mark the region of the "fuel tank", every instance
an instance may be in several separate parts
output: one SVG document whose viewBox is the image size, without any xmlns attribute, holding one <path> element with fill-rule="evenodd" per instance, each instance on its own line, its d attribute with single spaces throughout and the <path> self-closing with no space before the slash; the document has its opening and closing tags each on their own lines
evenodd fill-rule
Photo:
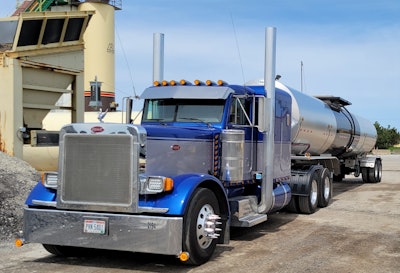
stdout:
<svg viewBox="0 0 400 273">
<path fill-rule="evenodd" d="M 276 81 L 276 88 L 280 89 L 291 95 L 292 99 L 292 132 L 291 136 L 292 148 L 292 154 L 302 155 L 308 153 L 311 155 L 330 154 L 342 158 L 351 157 L 360 154 L 366 153 L 372 150 L 376 142 L 377 134 L 374 124 L 363 118 L 355 115 L 349 112 L 346 107 L 351 103 L 339 97 L 328 96 L 320 97 L 313 97 L 300 92 L 284 85 Z"/>
</svg>

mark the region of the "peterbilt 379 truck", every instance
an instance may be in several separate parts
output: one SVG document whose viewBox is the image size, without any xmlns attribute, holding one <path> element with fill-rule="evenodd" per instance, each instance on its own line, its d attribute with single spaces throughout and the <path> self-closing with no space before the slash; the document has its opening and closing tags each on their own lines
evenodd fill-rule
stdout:
<svg viewBox="0 0 400 273">
<path fill-rule="evenodd" d="M 201 264 L 211 259 L 217 244 L 229 244 L 230 227 L 251 227 L 267 220 L 268 215 L 285 208 L 293 212 L 309 214 L 330 204 L 333 180 L 341 180 L 347 174 L 361 175 L 364 182 L 376 183 L 381 181 L 382 169 L 381 158 L 367 155 L 375 145 L 377 134 L 372 123 L 347 111 L 349 102 L 339 97 L 313 97 L 297 91 L 277 81 L 269 81 L 265 84 L 261 81 L 250 82 L 244 85 L 231 85 L 221 81 L 215 82 L 157 81 L 143 92 L 144 108 L 140 125 L 108 123 L 77 123 L 64 126 L 60 131 L 58 172 L 46 173 L 27 198 L 24 210 L 24 229 L 17 243 L 40 243 L 51 253 L 59 255 L 76 255 L 83 250 L 104 249 L 175 255 L 184 263 Z"/>
<path fill-rule="evenodd" d="M 377 137 L 374 125 L 350 113 L 345 107 L 350 103 L 338 97 L 310 97 L 276 81 L 274 153 L 266 155 L 273 157 L 273 180 L 263 183 L 265 159 L 263 153 L 266 137 L 261 124 L 265 116 L 263 112 L 266 94 L 262 85 L 229 85 L 221 81 L 216 84 L 211 82 L 190 84 L 184 81 L 177 83 L 171 81 L 148 88 L 143 92 L 144 108 L 141 125 L 105 123 L 71 124 L 63 127 L 60 134 L 59 173 L 47 173 L 29 195 L 24 212 L 24 241 L 42 243 L 53 254 L 74 254 L 78 248 L 94 248 L 177 255 L 181 260 L 194 264 L 205 263 L 212 255 L 217 243 L 228 243 L 230 226 L 249 227 L 267 220 L 267 215 L 285 207 L 292 211 L 308 214 L 328 205 L 332 195 L 332 179 L 340 179 L 350 173 L 361 174 L 364 182 L 379 182 L 381 178 L 381 158 L 365 156 L 374 146 Z"/>
</svg>

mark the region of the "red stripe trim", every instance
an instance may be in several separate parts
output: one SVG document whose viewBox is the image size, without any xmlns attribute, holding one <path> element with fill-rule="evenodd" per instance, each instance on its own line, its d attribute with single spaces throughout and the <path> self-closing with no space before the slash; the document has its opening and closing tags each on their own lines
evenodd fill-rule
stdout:
<svg viewBox="0 0 400 273">
<path fill-rule="evenodd" d="M 113 92 L 101 92 L 100 96 L 103 97 L 110 97 L 114 98 L 115 97 L 115 93 Z M 91 93 L 90 91 L 85 91 L 84 94 L 85 97 L 90 97 Z"/>
</svg>

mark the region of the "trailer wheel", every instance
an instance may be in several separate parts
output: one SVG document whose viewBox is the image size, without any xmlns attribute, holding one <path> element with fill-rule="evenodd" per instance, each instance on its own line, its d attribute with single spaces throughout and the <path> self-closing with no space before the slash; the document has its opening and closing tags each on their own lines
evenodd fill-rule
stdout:
<svg viewBox="0 0 400 273">
<path fill-rule="evenodd" d="M 362 168 L 361 169 L 362 179 L 364 183 L 368 183 L 369 181 L 368 168 L 364 167 Z"/>
<path fill-rule="evenodd" d="M 310 179 L 309 192 L 308 196 L 299 196 L 299 209 L 301 213 L 310 214 L 314 213 L 316 210 L 318 203 L 318 192 L 319 176 L 317 171 L 313 171 L 310 175 Z"/>
<path fill-rule="evenodd" d="M 217 198 L 211 190 L 204 188 L 199 188 L 194 192 L 193 197 L 187 210 L 184 218 L 183 251 L 189 252 L 189 259 L 186 263 L 197 265 L 203 264 L 209 260 L 215 251 L 217 241 L 216 239 L 219 235 L 217 234 L 218 230 L 215 226 L 219 217 L 220 210 Z M 215 223 L 210 226 L 210 222 Z"/>
<path fill-rule="evenodd" d="M 332 196 L 332 182 L 329 169 L 325 168 L 321 171 L 320 180 L 320 185 L 318 193 L 318 206 L 321 207 L 326 207 L 328 206 Z"/>
<path fill-rule="evenodd" d="M 381 160 L 377 159 L 375 161 L 374 168 L 368 168 L 368 181 L 372 183 L 376 183 L 381 182 L 382 174 L 382 164 Z"/>
</svg>

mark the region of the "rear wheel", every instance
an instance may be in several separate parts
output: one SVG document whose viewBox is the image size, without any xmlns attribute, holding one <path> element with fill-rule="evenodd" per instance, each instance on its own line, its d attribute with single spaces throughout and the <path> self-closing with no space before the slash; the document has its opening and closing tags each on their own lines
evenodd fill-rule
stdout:
<svg viewBox="0 0 400 273">
<path fill-rule="evenodd" d="M 194 193 L 188 209 L 185 214 L 184 221 L 184 234 L 183 251 L 189 252 L 189 259 L 187 263 L 195 265 L 199 265 L 208 261 L 213 254 L 216 247 L 217 239 L 219 230 L 216 226 L 218 222 L 220 210 L 217 198 L 211 190 L 204 188 L 199 188 Z"/>
<path fill-rule="evenodd" d="M 289 212 L 297 213 L 299 212 L 298 203 L 298 196 L 294 195 L 293 196 L 292 194 L 291 199 L 289 203 L 286 208 Z"/>
<path fill-rule="evenodd" d="M 368 183 L 376 183 L 381 182 L 382 176 L 382 163 L 380 159 L 376 159 L 373 168 L 365 168 L 367 167 L 362 168 L 361 173 L 362 171 L 362 176 L 363 182 Z"/>
<path fill-rule="evenodd" d="M 309 192 L 308 196 L 299 196 L 299 209 L 301 213 L 310 214 L 314 213 L 316 211 L 318 203 L 318 192 L 319 176 L 317 171 L 313 171 L 310 178 L 309 187 Z"/>
<path fill-rule="evenodd" d="M 321 171 L 320 176 L 320 186 L 318 192 L 318 206 L 321 207 L 326 207 L 328 206 L 332 196 L 332 185 L 331 174 L 329 170 L 330 169 L 325 168 Z"/>
<path fill-rule="evenodd" d="M 369 182 L 373 183 L 377 183 L 381 181 L 382 173 L 382 165 L 381 160 L 377 159 L 375 161 L 374 168 L 369 168 L 368 170 L 368 174 Z"/>
</svg>

